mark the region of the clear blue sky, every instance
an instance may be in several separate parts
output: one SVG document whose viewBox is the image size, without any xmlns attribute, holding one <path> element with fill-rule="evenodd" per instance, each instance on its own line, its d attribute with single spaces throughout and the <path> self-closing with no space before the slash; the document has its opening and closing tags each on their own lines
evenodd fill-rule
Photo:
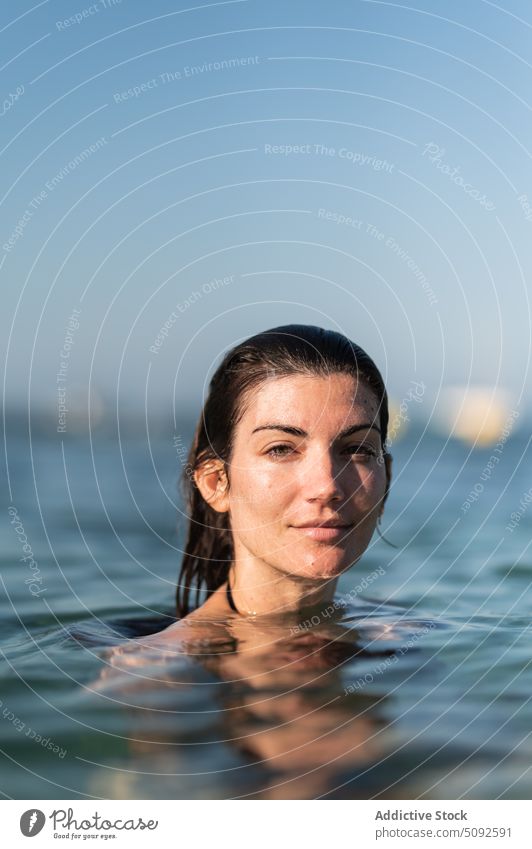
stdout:
<svg viewBox="0 0 532 849">
<path fill-rule="evenodd" d="M 2 6 L 0 29 L 2 65 L 0 274 L 2 282 L 1 340 L 7 398 L 15 405 L 30 396 L 36 405 L 54 408 L 65 341 L 70 345 L 63 386 L 71 398 L 89 384 L 107 399 L 159 408 L 196 409 L 211 366 L 228 346 L 258 330 L 295 321 L 338 328 L 366 347 L 381 367 L 393 396 L 403 398 L 413 380 L 426 382 L 428 399 L 436 399 L 442 386 L 466 382 L 507 388 L 523 409 L 530 409 L 530 292 L 532 227 L 531 111 L 532 71 L 532 8 L 525 0 L 397 3 L 355 0 L 324 3 L 247 0 L 219 3 L 119 0 L 20 2 Z"/>
</svg>

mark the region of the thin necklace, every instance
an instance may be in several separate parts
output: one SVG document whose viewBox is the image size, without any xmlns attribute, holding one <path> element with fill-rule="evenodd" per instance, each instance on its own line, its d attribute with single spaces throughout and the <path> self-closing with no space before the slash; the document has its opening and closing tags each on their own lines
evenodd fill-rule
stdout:
<svg viewBox="0 0 532 849">
<path fill-rule="evenodd" d="M 255 611 L 250 611 L 246 614 L 242 614 L 238 609 L 234 601 L 230 585 L 229 578 L 227 580 L 227 585 L 226 594 L 228 603 L 232 611 L 239 615 L 255 616 L 257 615 Z"/>
</svg>

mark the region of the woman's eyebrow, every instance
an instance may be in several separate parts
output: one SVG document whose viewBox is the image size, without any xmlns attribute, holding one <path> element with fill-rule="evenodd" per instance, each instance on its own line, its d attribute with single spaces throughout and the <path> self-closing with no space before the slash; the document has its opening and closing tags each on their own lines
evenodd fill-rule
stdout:
<svg viewBox="0 0 532 849">
<path fill-rule="evenodd" d="M 307 437 L 308 433 L 302 429 L 292 426 L 279 423 L 273 423 L 260 426 L 254 429 L 252 433 L 258 432 L 262 430 L 279 430 L 296 436 Z M 341 439 L 351 435 L 361 430 L 374 430 L 380 434 L 381 432 L 379 428 L 373 423 L 363 423 L 354 425 L 344 430 L 338 434 L 337 438 Z"/>
<path fill-rule="evenodd" d="M 255 433 L 262 430 L 279 430 L 293 435 L 305 437 L 309 435 L 303 430 L 299 428 L 292 426 L 282 424 L 269 424 L 260 426 L 254 429 L 251 433 Z"/>
<path fill-rule="evenodd" d="M 364 424 L 354 425 L 346 429 L 339 434 L 337 438 L 344 438 L 353 434 L 361 430 L 374 430 L 381 435 L 381 431 L 379 427 L 373 423 L 366 423 Z"/>
</svg>

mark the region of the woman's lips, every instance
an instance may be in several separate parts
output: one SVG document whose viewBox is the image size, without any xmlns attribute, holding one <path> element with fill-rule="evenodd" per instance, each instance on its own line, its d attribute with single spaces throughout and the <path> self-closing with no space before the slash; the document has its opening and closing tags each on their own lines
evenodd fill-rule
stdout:
<svg viewBox="0 0 532 849">
<path fill-rule="evenodd" d="M 353 526 L 351 525 L 345 525 L 341 526 L 328 527 L 324 526 L 311 526 L 301 527 L 293 526 L 296 531 L 303 534 L 308 537 L 317 541 L 325 542 L 334 541 L 344 536 L 350 531 Z"/>
</svg>

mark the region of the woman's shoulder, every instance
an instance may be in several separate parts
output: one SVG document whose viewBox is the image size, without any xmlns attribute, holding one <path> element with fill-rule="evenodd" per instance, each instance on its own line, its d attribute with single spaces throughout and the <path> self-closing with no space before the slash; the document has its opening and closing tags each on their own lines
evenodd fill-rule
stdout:
<svg viewBox="0 0 532 849">
<path fill-rule="evenodd" d="M 182 647 L 185 651 L 198 646 L 214 645 L 232 639 L 227 621 L 227 615 L 231 612 L 226 603 L 225 592 L 216 591 L 198 608 L 170 625 L 163 630 L 149 636 L 138 638 L 136 642 L 145 649 L 167 647 L 171 645 L 175 648 Z"/>
</svg>

